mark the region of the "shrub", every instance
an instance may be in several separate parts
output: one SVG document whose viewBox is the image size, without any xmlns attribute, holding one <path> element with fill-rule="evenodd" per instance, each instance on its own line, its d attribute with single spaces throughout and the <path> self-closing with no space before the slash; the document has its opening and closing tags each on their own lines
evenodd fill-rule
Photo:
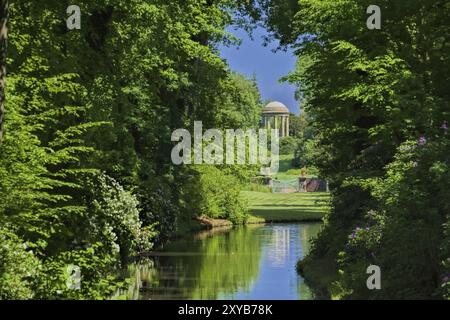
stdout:
<svg viewBox="0 0 450 320">
<path fill-rule="evenodd" d="M 14 234 L 4 229 L 0 229 L 0 300 L 7 299 L 28 299 L 33 298 L 32 281 L 33 278 L 36 274 L 40 264 L 38 260 L 25 243 Z"/>
<path fill-rule="evenodd" d="M 200 175 L 200 186 L 199 190 L 200 194 L 199 214 L 214 218 L 218 218 L 227 219 L 237 224 L 243 223 L 247 220 L 248 212 L 247 206 L 240 196 L 241 189 L 241 185 L 236 177 L 224 174 L 221 170 L 213 166 L 208 166 L 204 165 L 197 168 Z"/>
<path fill-rule="evenodd" d="M 440 298 L 448 296 L 449 264 L 450 249 L 448 237 L 448 217 L 450 210 L 448 199 L 448 191 L 450 187 L 450 172 L 447 165 L 448 159 L 448 145 L 447 141 L 421 142 L 409 141 L 400 146 L 394 161 L 387 168 L 387 175 L 382 179 L 372 179 L 361 183 L 373 196 L 377 201 L 377 212 L 371 210 L 367 216 L 358 219 L 359 229 L 355 229 L 350 233 L 345 250 L 340 253 L 341 283 L 353 297 L 364 298 L 372 297 L 418 299 Z M 371 264 L 379 265 L 382 271 L 383 291 L 370 293 L 364 285 L 364 268 Z"/>
<path fill-rule="evenodd" d="M 289 136 L 287 137 L 280 138 L 280 147 L 279 151 L 281 155 L 285 155 L 292 154 L 296 151 L 297 147 L 298 139 Z"/>
<path fill-rule="evenodd" d="M 102 173 L 101 175 L 95 176 L 91 183 L 92 197 L 87 212 L 93 238 L 103 243 L 105 247 L 109 248 L 110 253 L 119 253 L 124 263 L 130 256 L 134 256 L 143 251 L 149 251 L 152 247 L 152 241 L 156 234 L 153 230 L 153 224 L 143 228 L 139 218 L 138 201 L 132 193 L 126 190 L 114 179 Z"/>
<path fill-rule="evenodd" d="M 119 289 L 124 288 L 126 284 L 124 281 L 120 281 L 118 272 L 120 263 L 115 254 L 110 252 L 110 249 L 100 243 L 96 243 L 89 247 L 84 249 L 65 251 L 55 256 L 44 260 L 42 264 L 41 276 L 36 278 L 35 285 L 36 299 L 104 299 L 110 297 Z M 70 288 L 71 280 L 70 267 L 75 266 L 79 268 L 80 284 L 79 288 Z"/>
</svg>

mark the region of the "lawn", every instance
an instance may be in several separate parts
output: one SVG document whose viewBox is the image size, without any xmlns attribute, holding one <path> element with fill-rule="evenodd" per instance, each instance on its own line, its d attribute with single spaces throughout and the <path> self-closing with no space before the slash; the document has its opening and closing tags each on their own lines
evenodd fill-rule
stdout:
<svg viewBox="0 0 450 320">
<path fill-rule="evenodd" d="M 330 197 L 328 193 L 302 193 L 278 194 L 250 191 L 243 191 L 241 195 L 248 200 L 253 216 L 249 221 L 258 222 L 262 221 L 269 222 L 280 222 L 315 221 L 320 221 L 329 209 L 329 201 Z"/>
</svg>

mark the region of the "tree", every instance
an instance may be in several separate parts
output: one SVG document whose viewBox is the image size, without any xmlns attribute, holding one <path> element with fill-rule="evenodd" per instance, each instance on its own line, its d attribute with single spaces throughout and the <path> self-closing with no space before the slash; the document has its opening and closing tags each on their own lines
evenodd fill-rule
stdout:
<svg viewBox="0 0 450 320">
<path fill-rule="evenodd" d="M 442 36 L 450 31 L 448 1 L 378 1 L 383 17 L 382 30 L 371 30 L 366 27 L 368 1 L 300 0 L 295 11 L 280 12 L 278 1 L 262 1 L 267 3 L 266 21 L 276 37 L 295 47 L 299 58 L 297 68 L 288 78 L 297 85 L 304 100 L 302 107 L 312 119 L 316 156 L 313 161 L 330 183 L 333 193 L 333 209 L 325 226 L 303 266 L 307 271 L 324 262 L 335 271 L 332 281 L 314 280 L 329 289 L 334 281 L 343 290 L 334 293 L 342 297 L 363 298 L 427 298 L 445 295 L 439 275 L 448 273 L 448 263 L 443 262 L 449 255 L 448 239 L 443 236 L 448 224 L 448 206 L 443 199 L 449 194 L 438 190 L 448 190 L 445 180 L 448 174 L 449 157 L 444 151 L 448 145 L 448 124 L 450 113 L 450 95 L 446 84 L 450 70 L 448 39 Z M 365 275 L 357 270 L 365 270 L 369 264 L 379 265 L 382 269 L 384 285 L 382 291 L 369 291 L 365 285 Z"/>
<path fill-rule="evenodd" d="M 208 128 L 251 127 L 257 124 L 260 107 L 258 91 L 254 82 L 231 72 L 217 53 L 217 43 L 229 40 L 225 28 L 232 19 L 229 9 L 236 8 L 230 1 L 195 1 L 135 0 L 128 2 L 118 0 L 78 1 L 83 17 L 81 30 L 68 30 L 65 19 L 67 4 L 57 0 L 40 1 L 24 0 L 11 3 L 10 37 L 8 63 L 8 122 L 4 125 L 8 133 L 0 147 L 0 235 L 5 241 L 0 258 L 0 266 L 11 266 L 21 259 L 25 261 L 13 278 L 0 267 L 0 298 L 14 296 L 14 287 L 20 288 L 20 297 L 51 298 L 105 298 L 121 285 L 116 272 L 131 257 L 172 235 L 185 220 L 190 220 L 196 212 L 188 210 L 199 205 L 195 201 L 207 194 L 208 177 L 197 168 L 173 165 L 170 157 L 172 132 L 179 128 L 191 128 L 195 121 L 202 121 Z M 211 169 L 233 192 L 223 194 L 217 201 L 226 218 L 242 223 L 246 211 L 236 197 L 239 192 L 238 170 Z M 80 266 L 83 277 L 82 291 L 67 291 L 65 270 L 68 264 Z M 37 273 L 28 272 L 34 257 L 40 265 Z M 8 249 L 14 241 L 24 248 L 16 253 Z"/>
<path fill-rule="evenodd" d="M 5 97 L 6 69 L 7 43 L 7 32 L 8 10 L 8 0 L 1 0 L 0 3 L 0 142 L 2 141 L 3 133 L 3 125 L 4 117 L 5 109 L 4 111 Z"/>
</svg>

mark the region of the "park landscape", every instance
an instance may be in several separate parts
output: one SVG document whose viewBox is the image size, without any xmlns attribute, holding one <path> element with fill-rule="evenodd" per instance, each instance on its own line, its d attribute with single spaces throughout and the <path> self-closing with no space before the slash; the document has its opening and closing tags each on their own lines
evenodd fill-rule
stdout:
<svg viewBox="0 0 450 320">
<path fill-rule="evenodd" d="M 450 296 L 450 165 L 448 124 L 450 120 L 450 2 L 446 0 L 376 0 L 376 4 L 366 0 L 108 0 L 67 2 L 56 0 L 0 0 L 0 300 L 179 299 L 427 299 L 448 300 Z M 201 122 L 204 128 L 276 131 L 279 135 L 279 170 L 262 173 L 260 163 L 174 163 L 172 156 L 175 145 L 173 133 L 181 129 L 195 136 L 195 124 Z M 295 86 L 297 105 L 288 106 L 264 97 L 256 77 L 238 72 L 220 55 L 224 49 L 241 45 L 230 27 L 245 31 L 250 36 L 262 27 L 266 31 L 262 45 L 275 45 L 274 54 L 288 50 L 295 56 L 296 65 L 278 80 Z M 376 266 L 382 282 L 370 287 L 368 270 Z M 209 141 L 202 141 L 196 148 L 208 149 Z M 322 187 L 306 187 L 312 180 Z"/>
</svg>

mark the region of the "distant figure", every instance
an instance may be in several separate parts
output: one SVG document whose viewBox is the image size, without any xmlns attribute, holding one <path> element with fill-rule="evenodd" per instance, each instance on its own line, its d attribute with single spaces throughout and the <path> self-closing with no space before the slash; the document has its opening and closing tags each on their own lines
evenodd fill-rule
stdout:
<svg viewBox="0 0 450 320">
<path fill-rule="evenodd" d="M 306 192 L 308 192 L 308 189 L 309 179 L 305 179 L 303 182 L 303 190 Z"/>
<path fill-rule="evenodd" d="M 304 168 L 303 167 L 300 171 L 300 175 L 303 179 L 307 173 L 306 169 Z"/>
</svg>

